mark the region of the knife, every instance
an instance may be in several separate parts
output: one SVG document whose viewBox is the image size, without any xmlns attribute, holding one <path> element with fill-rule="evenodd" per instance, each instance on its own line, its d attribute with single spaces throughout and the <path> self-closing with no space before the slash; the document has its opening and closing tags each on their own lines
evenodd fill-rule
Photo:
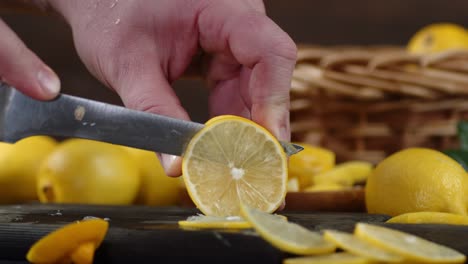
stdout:
<svg viewBox="0 0 468 264">
<path fill-rule="evenodd" d="M 119 145 L 123 145 L 163 153 L 182 156 L 187 145 L 191 139 L 205 125 L 198 123 L 176 119 L 160 115 L 133 110 L 123 107 L 60 93 L 55 99 L 48 101 L 39 101 L 27 96 L 5 83 L 0 82 L 0 138 L 7 142 L 15 142 L 20 139 L 34 135 L 46 135 L 60 137 L 73 137 L 101 141 Z M 279 141 L 288 157 L 302 150 L 301 146 L 295 144 Z"/>
</svg>

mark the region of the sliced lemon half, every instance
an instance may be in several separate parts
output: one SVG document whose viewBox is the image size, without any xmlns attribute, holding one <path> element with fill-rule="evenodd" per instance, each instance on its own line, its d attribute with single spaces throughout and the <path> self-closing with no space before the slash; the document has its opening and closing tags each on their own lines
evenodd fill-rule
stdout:
<svg viewBox="0 0 468 264">
<path fill-rule="evenodd" d="M 241 202 L 249 206 L 267 212 L 272 212 L 280 206 L 285 198 L 287 185 L 287 157 L 277 139 L 264 128 L 250 120 L 235 116 L 227 116 L 215 117 L 208 121 L 203 129 L 194 136 L 187 146 L 183 159 L 183 176 L 188 193 L 195 204 L 203 214 L 214 216 L 228 216 L 239 215 L 239 207 Z"/>
<path fill-rule="evenodd" d="M 404 258 L 401 256 L 385 250 L 355 236 L 351 234 L 343 232 L 332 230 L 326 230 L 324 233 L 324 238 L 328 241 L 332 242 L 338 247 L 346 251 L 359 256 L 365 257 L 372 260 L 390 262 L 401 262 Z"/>
<path fill-rule="evenodd" d="M 241 205 L 241 212 L 243 217 L 252 224 L 257 233 L 259 233 L 261 237 L 279 249 L 290 253 L 302 255 L 324 254 L 333 252 L 336 248 L 335 245 L 323 239 L 320 233 L 311 231 L 297 224 L 289 222 L 271 214 L 263 212 L 254 208 L 250 208 L 245 205 Z"/>
<path fill-rule="evenodd" d="M 464 263 L 466 257 L 462 254 L 451 248 L 441 245 L 435 243 L 413 235 L 388 228 L 362 223 L 357 223 L 355 230 L 355 235 L 364 240 L 376 246 L 402 256 L 410 260 L 429 263 Z"/>
</svg>

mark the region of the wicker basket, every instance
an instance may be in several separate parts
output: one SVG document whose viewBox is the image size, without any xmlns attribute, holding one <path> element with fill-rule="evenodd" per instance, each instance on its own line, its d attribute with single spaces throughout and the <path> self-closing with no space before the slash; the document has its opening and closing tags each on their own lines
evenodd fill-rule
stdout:
<svg viewBox="0 0 468 264">
<path fill-rule="evenodd" d="M 291 93 L 291 128 L 293 140 L 307 142 L 329 148 L 336 152 L 338 161 L 358 159 L 376 163 L 395 151 L 412 146 L 429 147 L 440 150 L 459 146 L 456 134 L 456 125 L 460 119 L 468 120 L 468 51 L 455 50 L 424 56 L 409 54 L 401 47 L 323 47 L 303 46 L 299 48 L 298 62 L 294 72 Z"/>
</svg>

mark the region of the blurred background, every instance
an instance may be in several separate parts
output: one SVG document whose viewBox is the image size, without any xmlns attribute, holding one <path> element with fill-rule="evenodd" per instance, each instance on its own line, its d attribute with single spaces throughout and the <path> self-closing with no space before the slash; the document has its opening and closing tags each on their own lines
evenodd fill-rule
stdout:
<svg viewBox="0 0 468 264">
<path fill-rule="evenodd" d="M 264 2 L 269 16 L 287 32 L 299 44 L 303 43 L 332 45 L 337 44 L 371 45 L 380 44 L 405 45 L 412 34 L 425 25 L 436 22 L 453 22 L 468 27 L 468 1 L 464 0 L 443 1 L 439 0 L 414 0 L 410 1 L 400 0 L 387 1 L 363 0 L 346 1 L 338 0 L 317 1 L 299 0 L 292 1 L 268 0 Z M 67 25 L 57 18 L 31 14 L 1 13 L 1 17 L 12 27 L 28 46 L 60 75 L 64 92 L 94 99 L 120 104 L 119 98 L 95 80 L 81 63 L 74 49 L 70 31 Z M 181 80 L 174 83 L 174 87 L 192 118 L 196 121 L 203 122 L 208 118 L 207 101 L 207 92 L 202 82 L 191 80 Z"/>
</svg>

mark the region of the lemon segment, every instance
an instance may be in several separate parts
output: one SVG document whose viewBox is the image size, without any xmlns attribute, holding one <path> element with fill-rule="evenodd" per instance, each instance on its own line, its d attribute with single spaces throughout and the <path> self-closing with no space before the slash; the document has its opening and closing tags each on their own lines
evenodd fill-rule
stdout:
<svg viewBox="0 0 468 264">
<path fill-rule="evenodd" d="M 326 230 L 324 233 L 324 238 L 328 241 L 335 244 L 339 248 L 340 248 L 350 253 L 370 259 L 378 261 L 393 262 L 400 262 L 404 259 L 399 255 L 392 253 L 374 245 L 351 234 L 343 232 L 331 230 Z"/>
<path fill-rule="evenodd" d="M 468 225 L 468 216 L 454 214 L 450 213 L 436 212 L 415 212 L 413 213 L 408 213 L 396 216 L 388 220 L 387 219 L 387 223 L 393 223 L 414 224 L 438 224 L 461 225 Z"/>
<path fill-rule="evenodd" d="M 261 126 L 247 119 L 235 116 L 219 116 L 208 121 L 203 129 L 198 132 L 189 143 L 184 154 L 182 167 L 183 177 L 189 196 L 201 212 L 206 215 L 217 216 L 228 216 L 239 215 L 239 206 L 241 202 L 266 212 L 272 212 L 280 206 L 285 198 L 287 185 L 287 158 L 281 146 L 274 136 Z"/>
<path fill-rule="evenodd" d="M 335 164 L 335 153 L 327 149 L 316 146 L 311 145 L 303 142 L 296 142 L 296 144 L 301 145 L 304 149 L 300 152 L 290 157 L 288 165 L 289 169 L 289 178 L 298 180 L 300 189 L 303 189 L 313 184 L 313 176 L 320 173 L 327 171 L 333 168 Z"/>
<path fill-rule="evenodd" d="M 332 169 L 328 171 L 318 174 L 314 176 L 314 184 L 317 185 L 338 184 L 344 186 L 352 186 L 359 182 L 364 182 L 370 174 L 372 172 L 373 166 L 371 163 L 363 161 L 350 161 L 339 164 Z"/>
<path fill-rule="evenodd" d="M 432 242 L 416 236 L 399 231 L 379 226 L 362 223 L 357 223 L 355 230 L 355 235 L 371 244 L 404 257 L 409 260 L 430 263 L 464 263 L 466 257 L 462 254 L 453 249 Z"/>
<path fill-rule="evenodd" d="M 68 224 L 54 231 L 37 241 L 29 250 L 26 257 L 29 262 L 34 263 L 58 263 L 65 260 L 73 255 L 75 259 L 82 260 L 90 259 L 89 251 L 92 247 L 94 255 L 94 249 L 98 248 L 102 242 L 108 230 L 108 222 L 101 219 L 91 219 Z"/>
<path fill-rule="evenodd" d="M 358 256 L 349 253 L 343 252 L 335 253 L 327 255 L 315 256 L 300 257 L 292 258 L 288 258 L 283 261 L 283 264 L 369 264 L 374 262 L 364 257 Z"/>
<path fill-rule="evenodd" d="M 435 150 L 424 148 L 410 148 L 394 153 L 379 163 L 368 178 L 365 189 L 365 200 L 368 213 L 384 214 L 395 216 L 407 213 L 425 211 L 453 213 L 463 215 L 467 215 L 467 198 L 468 178 L 465 170 L 459 163 L 441 152 Z"/>
<path fill-rule="evenodd" d="M 243 218 L 249 221 L 260 236 L 274 246 L 283 251 L 295 254 L 303 255 L 324 254 L 334 252 L 336 247 L 331 243 L 323 239 L 320 233 L 311 231 L 297 224 L 286 221 L 268 213 L 263 212 L 254 208 L 250 208 L 245 205 L 241 205 L 241 211 Z"/>
</svg>

